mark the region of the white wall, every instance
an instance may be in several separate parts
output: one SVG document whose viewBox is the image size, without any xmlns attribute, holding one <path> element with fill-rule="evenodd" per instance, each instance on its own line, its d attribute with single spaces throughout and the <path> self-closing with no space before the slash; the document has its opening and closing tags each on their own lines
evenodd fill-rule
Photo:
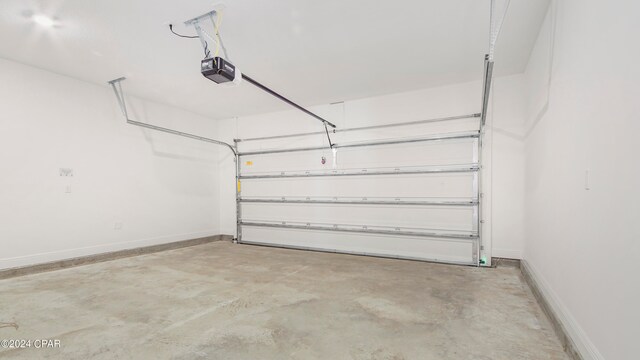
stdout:
<svg viewBox="0 0 640 360">
<path fill-rule="evenodd" d="M 111 89 L 106 84 L 99 86 L 5 60 L 0 60 L 1 85 L 0 90 L 0 163 L 3 167 L 0 182 L 0 268 L 8 268 L 84 255 L 219 234 L 218 178 L 217 163 L 219 150 L 216 146 L 136 127 L 125 123 Z M 173 108 L 145 101 L 128 99 L 132 118 L 142 121 L 212 136 L 216 136 L 217 126 L 213 120 Z M 68 178 L 59 176 L 59 168 L 73 168 L 74 176 Z M 123 223 L 121 230 L 114 229 L 117 222 Z M 72 191 L 66 194 L 68 185 Z"/>
<path fill-rule="evenodd" d="M 640 191 L 640 171 L 637 146 L 640 129 L 640 48 L 638 44 L 640 3 L 636 1 L 563 0 L 554 2 L 540 34 L 525 75 L 529 92 L 526 145 L 526 237 L 524 258 L 585 359 L 633 360 L 640 354 L 640 309 L 640 284 L 637 265 L 640 260 Z"/>
<path fill-rule="evenodd" d="M 491 176 L 489 193 L 491 194 L 491 207 L 489 211 L 492 223 L 490 236 L 493 242 L 493 257 L 499 257 L 521 259 L 524 246 L 524 174 L 524 125 L 526 113 L 525 90 L 524 75 L 516 75 L 494 79 L 490 100 L 490 107 L 487 134 L 491 146 L 488 165 Z M 498 68 L 501 64 L 497 63 L 494 67 Z"/>
<path fill-rule="evenodd" d="M 517 75 L 497 79 L 495 83 L 495 95 L 507 101 L 493 104 L 494 111 L 489 115 L 486 139 L 485 170 L 485 240 L 494 257 L 520 258 L 523 246 L 524 176 L 523 158 L 524 108 L 524 76 Z M 353 127 L 476 113 L 480 111 L 481 87 L 480 82 L 467 83 L 345 102 L 332 105 L 318 106 L 311 109 L 342 127 Z M 222 140 L 231 141 L 235 138 L 243 138 L 323 130 L 319 122 L 295 110 L 225 120 L 220 122 L 219 131 Z M 221 232 L 228 234 L 235 234 L 235 187 L 233 177 L 233 158 L 229 152 L 221 152 L 221 168 L 220 177 L 221 207 L 220 216 Z M 448 124 L 438 124 L 440 132 L 451 131 Z M 483 64 L 479 63 L 478 74 L 482 71 Z"/>
</svg>

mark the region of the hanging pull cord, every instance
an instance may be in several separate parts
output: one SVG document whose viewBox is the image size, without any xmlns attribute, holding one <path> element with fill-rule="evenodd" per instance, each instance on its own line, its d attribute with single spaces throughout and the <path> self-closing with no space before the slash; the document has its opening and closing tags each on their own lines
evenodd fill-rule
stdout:
<svg viewBox="0 0 640 360">
<path fill-rule="evenodd" d="M 327 122 L 325 120 L 324 125 L 324 126 L 328 140 L 330 147 L 330 149 L 333 149 L 333 145 L 331 140 L 327 126 Z"/>
</svg>

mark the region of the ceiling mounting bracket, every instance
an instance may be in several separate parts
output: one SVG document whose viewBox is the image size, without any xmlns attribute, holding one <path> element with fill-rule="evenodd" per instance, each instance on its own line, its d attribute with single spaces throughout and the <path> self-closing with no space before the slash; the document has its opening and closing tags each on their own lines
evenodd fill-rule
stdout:
<svg viewBox="0 0 640 360">
<path fill-rule="evenodd" d="M 223 5 L 219 4 L 217 10 L 213 10 L 204 14 L 184 22 L 185 25 L 194 27 L 205 53 L 205 58 L 209 58 L 215 56 L 217 56 L 218 48 L 221 48 L 226 60 L 231 60 L 229 56 L 219 33 L 219 24 L 222 14 Z M 213 56 L 211 56 L 207 39 L 216 44 L 216 50 Z M 214 32 L 213 35 L 209 34 L 205 29 L 206 25 L 210 22 Z"/>
<path fill-rule="evenodd" d="M 212 20 L 210 21 L 215 24 L 214 19 L 214 15 L 215 17 L 218 11 L 213 10 L 213 11 L 190 20 L 186 21 L 184 25 L 190 25 L 194 26 L 200 41 L 206 54 L 209 51 L 207 41 L 205 40 L 204 33 L 200 25 L 200 21 Z"/>
<path fill-rule="evenodd" d="M 112 88 L 117 99 L 123 115 L 125 118 L 127 123 L 133 125 L 149 129 L 158 131 L 202 141 L 224 146 L 231 150 L 235 156 L 237 154 L 235 148 L 231 145 L 225 142 L 200 136 L 171 129 L 153 125 L 129 119 L 129 118 L 121 82 L 127 79 L 125 77 L 121 77 L 107 82 Z"/>
</svg>

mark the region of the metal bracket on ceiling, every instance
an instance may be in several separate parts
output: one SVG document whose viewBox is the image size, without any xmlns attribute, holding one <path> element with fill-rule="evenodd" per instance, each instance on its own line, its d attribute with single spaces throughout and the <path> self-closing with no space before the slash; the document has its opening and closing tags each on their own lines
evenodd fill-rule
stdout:
<svg viewBox="0 0 640 360">
<path fill-rule="evenodd" d="M 125 77 L 121 77 L 116 79 L 115 79 L 108 82 L 108 83 L 113 89 L 124 117 L 128 120 L 128 116 L 122 88 L 121 83 L 123 81 L 127 79 Z"/>
<path fill-rule="evenodd" d="M 237 154 L 235 148 L 231 145 L 225 142 L 200 136 L 175 130 L 149 124 L 129 119 L 124 95 L 121 82 L 127 79 L 124 76 L 110 81 L 108 83 L 112 88 L 117 99 L 123 115 L 125 118 L 127 123 L 132 125 L 180 136 L 224 146 L 231 150 L 235 156 Z"/>
<path fill-rule="evenodd" d="M 219 33 L 219 24 L 222 13 L 222 8 L 218 10 L 214 10 L 184 22 L 185 26 L 193 26 L 195 29 L 205 53 L 205 58 L 211 57 L 209 48 L 207 38 L 216 44 L 216 53 L 219 46 L 223 50 L 224 58 L 230 61 L 226 48 Z M 210 22 L 214 32 L 213 36 L 208 33 L 205 29 L 205 24 Z M 215 52 L 213 56 L 217 56 Z"/>
<path fill-rule="evenodd" d="M 215 20 L 214 16 L 218 15 L 217 14 L 217 10 L 213 10 L 213 11 L 187 21 L 183 24 L 194 26 L 195 29 L 205 52 L 205 57 L 209 57 L 209 51 L 208 44 L 205 38 L 204 32 L 200 24 L 201 21 L 211 20 L 215 27 Z"/>
</svg>

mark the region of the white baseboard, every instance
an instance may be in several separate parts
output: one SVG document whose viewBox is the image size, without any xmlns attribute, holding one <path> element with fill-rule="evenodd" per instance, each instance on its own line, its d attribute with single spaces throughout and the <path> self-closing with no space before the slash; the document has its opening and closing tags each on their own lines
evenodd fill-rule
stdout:
<svg viewBox="0 0 640 360">
<path fill-rule="evenodd" d="M 540 294 L 546 304 L 540 304 L 544 307 L 546 306 L 552 312 L 551 316 L 556 318 L 550 321 L 559 323 L 563 329 L 564 334 L 572 344 L 576 351 L 583 360 L 604 360 L 604 358 L 597 349 L 588 336 L 555 292 L 541 275 L 539 271 L 528 261 L 522 259 L 521 266 L 524 274 L 526 272 L 534 284 L 532 284 Z"/>
<path fill-rule="evenodd" d="M 104 253 L 141 247 L 162 244 L 179 241 L 212 236 L 219 234 L 218 230 L 205 231 L 181 234 L 177 234 L 166 236 L 110 243 L 70 249 L 64 249 L 56 251 L 26 255 L 24 256 L 0 259 L 0 270 L 15 268 L 74 258 Z"/>
</svg>

